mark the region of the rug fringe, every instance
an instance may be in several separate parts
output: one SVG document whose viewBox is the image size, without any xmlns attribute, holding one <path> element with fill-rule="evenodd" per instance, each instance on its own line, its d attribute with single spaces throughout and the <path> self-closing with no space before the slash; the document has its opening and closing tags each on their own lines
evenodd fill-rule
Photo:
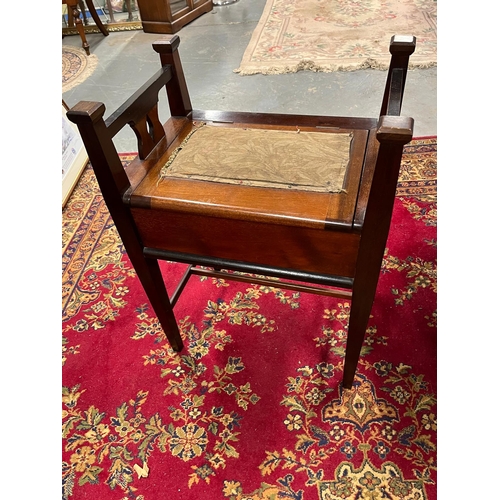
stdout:
<svg viewBox="0 0 500 500">
<path fill-rule="evenodd" d="M 249 76 L 259 74 L 268 75 L 272 75 L 292 73 L 296 73 L 300 71 L 306 71 L 330 73 L 332 72 L 343 71 L 347 72 L 365 69 L 371 69 L 387 71 L 390 65 L 371 59 L 362 62 L 348 65 L 328 65 L 326 66 L 318 64 L 310 60 L 304 60 L 293 66 L 271 67 L 266 68 L 248 67 L 244 69 L 240 67 L 232 71 L 241 76 Z M 409 69 L 428 69 L 437 66 L 437 62 L 432 62 L 412 63 L 409 64 Z"/>
</svg>

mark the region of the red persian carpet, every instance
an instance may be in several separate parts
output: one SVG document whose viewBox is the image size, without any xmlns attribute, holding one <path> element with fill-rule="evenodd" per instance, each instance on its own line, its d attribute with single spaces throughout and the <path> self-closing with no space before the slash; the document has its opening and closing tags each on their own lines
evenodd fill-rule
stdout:
<svg viewBox="0 0 500 500">
<path fill-rule="evenodd" d="M 420 138 L 406 146 L 388 243 L 375 302 L 353 390 L 339 392 L 350 303 L 326 297 L 289 292 L 273 288 L 193 276 L 175 307 L 186 347 L 182 353 L 172 352 L 129 261 L 105 205 L 90 166 L 86 168 L 63 212 L 63 293 L 62 404 L 63 408 L 62 499 L 126 500 L 199 499 L 241 500 L 254 499 L 333 500 L 436 499 L 436 170 L 437 138 Z M 173 290 L 185 266 L 166 262 L 162 266 L 169 291 Z"/>
</svg>

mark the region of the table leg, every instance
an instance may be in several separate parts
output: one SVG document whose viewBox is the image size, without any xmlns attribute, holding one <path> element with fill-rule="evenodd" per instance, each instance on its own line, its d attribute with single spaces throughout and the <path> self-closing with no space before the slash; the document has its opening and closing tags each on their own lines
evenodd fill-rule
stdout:
<svg viewBox="0 0 500 500">
<path fill-rule="evenodd" d="M 93 19 L 95 23 L 98 27 L 101 32 L 104 36 L 108 36 L 110 34 L 109 33 L 107 29 L 103 24 L 98 15 L 92 0 L 86 0 L 87 5 Z"/>
</svg>

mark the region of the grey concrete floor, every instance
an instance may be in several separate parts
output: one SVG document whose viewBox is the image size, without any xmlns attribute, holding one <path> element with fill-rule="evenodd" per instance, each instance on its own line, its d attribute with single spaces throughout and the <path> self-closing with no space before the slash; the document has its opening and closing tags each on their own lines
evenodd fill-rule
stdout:
<svg viewBox="0 0 500 500">
<path fill-rule="evenodd" d="M 262 13 L 266 0 L 240 0 L 234 4 L 214 7 L 213 11 L 203 15 L 177 32 L 181 40 L 179 50 L 193 107 L 199 109 L 373 117 L 378 115 L 386 76 L 385 71 L 367 69 L 347 72 L 321 73 L 306 71 L 291 74 L 242 76 L 232 71 L 239 67 L 243 54 Z M 63 98 L 70 107 L 82 100 L 103 102 L 106 106 L 106 118 L 111 113 L 160 68 L 159 58 L 150 45 L 163 35 L 145 33 L 141 31 L 112 32 L 106 37 L 99 33 L 87 35 L 91 53 L 97 56 L 98 64 L 92 75 L 83 83 L 63 94 Z M 402 113 L 415 119 L 414 137 L 437 134 L 437 68 L 409 70 Z M 119 152 L 129 152 L 138 150 L 132 130 L 125 130 L 116 137 L 116 146 Z M 160 96 L 160 117 L 165 121 L 169 115 L 164 92 Z M 62 45 L 81 46 L 80 36 L 63 37 Z M 388 33 L 388 43 L 393 33 Z"/>
</svg>

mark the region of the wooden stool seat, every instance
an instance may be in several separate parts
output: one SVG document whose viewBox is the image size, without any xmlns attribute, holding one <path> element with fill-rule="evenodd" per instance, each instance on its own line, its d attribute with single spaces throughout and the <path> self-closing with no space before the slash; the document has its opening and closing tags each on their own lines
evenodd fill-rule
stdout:
<svg viewBox="0 0 500 500">
<path fill-rule="evenodd" d="M 344 182 L 344 191 L 339 193 L 322 193 L 292 189 L 280 189 L 265 187 L 253 187 L 185 179 L 169 178 L 159 181 L 161 168 L 193 129 L 193 122 L 187 121 L 175 139 L 158 160 L 154 159 L 155 166 L 141 180 L 130 195 L 130 206 L 145 247 L 188 254 L 288 268 L 298 268 L 311 273 L 323 273 L 353 277 L 357 248 L 360 238 L 359 231 L 353 230 L 357 206 L 359 217 L 366 208 L 367 196 L 366 191 L 358 198 L 363 162 L 370 130 L 366 126 L 376 127 L 376 121 L 359 120 L 360 129 L 352 128 L 358 119 L 326 121 L 319 117 L 312 117 L 308 124 L 298 118 L 301 132 L 353 133 L 350 159 Z M 295 130 L 297 126 L 283 125 L 270 125 L 263 120 L 249 123 L 251 115 L 225 113 L 223 123 L 220 114 L 204 113 L 201 121 L 224 127 L 265 127 L 269 130 Z M 130 177 L 142 165 L 138 159 L 127 168 Z M 372 132 L 371 149 L 376 148 L 377 143 Z M 287 117 L 287 121 L 293 122 L 293 117 Z"/>
<path fill-rule="evenodd" d="M 192 273 L 276 285 L 262 276 L 281 278 L 280 287 L 350 299 L 351 307 L 342 386 L 349 389 L 352 385 L 375 293 L 389 230 L 403 147 L 412 137 L 413 119 L 399 116 L 405 83 L 409 57 L 415 48 L 415 37 L 393 36 L 390 46 L 392 56 L 379 118 L 361 118 L 228 112 L 193 110 L 178 53 L 179 38 L 175 34 L 152 45 L 159 55 L 163 68 L 105 121 L 103 103 L 81 102 L 68 112 L 69 119 L 77 124 L 106 202 L 133 265 L 173 349 L 179 351 L 184 347 L 172 309 Z M 111 138 L 127 124 L 131 126 L 138 138 L 138 157 L 124 170 Z M 158 264 L 159 259 L 189 263 L 189 268 L 172 296 L 168 296 Z M 167 91 L 171 117 L 164 125 L 158 119 L 158 93 L 165 86 Z"/>
</svg>

